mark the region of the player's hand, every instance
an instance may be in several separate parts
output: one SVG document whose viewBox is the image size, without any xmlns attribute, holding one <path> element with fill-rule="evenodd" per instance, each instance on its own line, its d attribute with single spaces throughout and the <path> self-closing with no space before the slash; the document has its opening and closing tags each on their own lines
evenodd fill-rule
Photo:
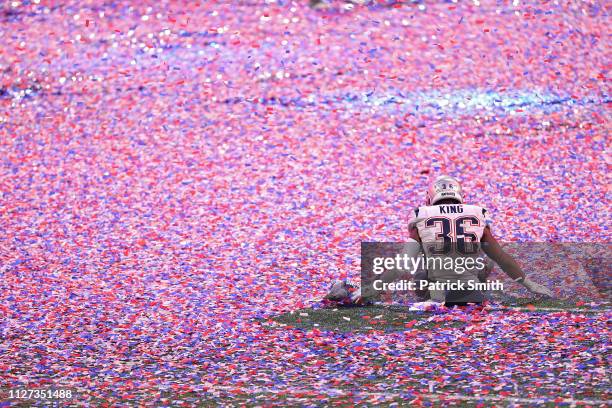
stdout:
<svg viewBox="0 0 612 408">
<path fill-rule="evenodd" d="M 535 294 L 551 297 L 553 297 L 553 294 L 551 290 L 546 287 L 535 282 L 530 280 L 529 278 L 526 278 L 520 283 L 524 286 L 531 292 Z"/>
</svg>

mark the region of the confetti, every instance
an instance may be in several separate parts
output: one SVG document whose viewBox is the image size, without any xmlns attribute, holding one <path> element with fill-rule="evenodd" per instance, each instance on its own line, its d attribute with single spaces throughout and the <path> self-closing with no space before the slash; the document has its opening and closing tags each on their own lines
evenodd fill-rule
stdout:
<svg viewBox="0 0 612 408">
<path fill-rule="evenodd" d="M 525 396 L 550 402 L 557 398 L 602 399 L 601 390 L 609 389 L 609 312 L 540 314 L 517 311 L 445 311 L 433 314 L 428 324 L 454 323 L 425 330 L 417 320 L 390 332 L 376 329 L 350 334 L 313 328 L 308 330 L 272 323 L 272 316 L 312 306 L 308 299 L 322 298 L 332 280 L 359 277 L 359 243 L 364 240 L 400 241 L 406 238 L 410 210 L 423 203 L 425 187 L 432 176 L 444 173 L 460 177 L 470 201 L 487 207 L 494 218 L 494 234 L 508 242 L 609 242 L 608 161 L 609 51 L 605 8 L 595 2 L 426 2 L 325 2 L 327 7 L 313 8 L 305 1 L 228 2 L 68 1 L 55 8 L 45 1 L 5 2 L 0 8 L 0 302 L 0 389 L 53 384 L 78 390 L 77 405 L 195 405 L 199 399 L 209 404 L 232 405 L 237 397 L 252 405 L 333 405 L 372 405 L 399 400 L 425 404 L 427 392 L 435 391 L 442 402 L 457 394 Z"/>
</svg>

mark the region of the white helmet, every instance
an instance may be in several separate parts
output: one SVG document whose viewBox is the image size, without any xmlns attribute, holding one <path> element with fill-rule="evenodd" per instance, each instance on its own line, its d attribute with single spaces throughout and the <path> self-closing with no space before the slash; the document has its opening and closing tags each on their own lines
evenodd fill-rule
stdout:
<svg viewBox="0 0 612 408">
<path fill-rule="evenodd" d="M 450 176 L 443 175 L 438 177 L 429 187 L 427 195 L 427 205 L 434 205 L 439 201 L 445 199 L 452 199 L 456 200 L 460 203 L 463 203 L 463 199 L 462 188 L 458 180 Z"/>
</svg>

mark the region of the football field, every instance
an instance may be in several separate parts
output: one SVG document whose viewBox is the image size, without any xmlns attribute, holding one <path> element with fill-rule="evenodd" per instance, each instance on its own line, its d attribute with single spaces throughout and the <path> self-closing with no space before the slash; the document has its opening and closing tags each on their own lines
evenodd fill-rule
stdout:
<svg viewBox="0 0 612 408">
<path fill-rule="evenodd" d="M 581 377 L 576 370 L 572 375 L 560 361 L 541 368 L 534 364 L 534 372 L 527 378 L 521 370 L 516 370 L 512 362 L 516 357 L 527 366 L 530 359 L 539 359 L 548 354 L 563 360 L 571 355 L 589 356 L 585 361 L 579 357 L 570 364 L 597 373 L 606 370 L 605 364 L 598 368 L 587 362 L 594 355 L 606 356 L 609 333 L 605 328 L 609 315 L 609 305 L 594 306 L 563 301 L 516 299 L 513 305 L 446 313 L 412 312 L 403 306 L 383 305 L 360 308 L 306 309 L 294 311 L 277 317 L 267 324 L 278 329 L 299 328 L 315 333 L 315 343 L 321 346 L 329 357 L 352 353 L 368 355 L 365 363 L 370 374 L 361 386 L 368 391 L 363 403 L 384 405 L 414 403 L 450 406 L 529 405 L 562 406 L 579 405 L 597 406 L 609 404 L 609 395 L 605 390 L 610 384 L 601 376 L 602 383 L 574 385 L 572 393 L 564 394 L 559 390 Z M 343 349 L 326 344 L 324 331 L 345 333 L 348 343 Z M 598 333 L 579 333 L 575 331 L 585 322 L 595 324 L 602 330 Z M 286 395 L 295 403 L 307 404 L 317 400 L 311 396 Z M 466 371 L 466 364 L 472 367 L 475 360 L 487 368 L 479 372 Z M 343 384 L 339 380 L 337 388 L 347 391 L 352 389 L 350 380 Z M 387 343 L 381 342 L 382 332 L 394 339 L 385 338 Z M 347 403 L 341 396 L 334 403 Z M 480 378 L 475 388 L 472 376 Z M 413 394 L 404 392 L 409 389 L 414 390 Z M 530 339 L 535 337 L 535 345 Z"/>
<path fill-rule="evenodd" d="M 610 281 L 610 159 L 609 4 L 597 1 L 427 1 L 379 2 L 349 7 L 332 0 L 327 8 L 312 9 L 306 1 L 27 1 L 0 2 L 0 406 L 329 406 L 610 406 Z M 440 173 L 460 178 L 468 201 L 488 208 L 495 236 L 505 245 L 542 245 L 543 250 L 516 257 L 530 277 L 553 290 L 556 299 L 537 299 L 515 283 L 484 308 L 427 312 L 410 311 L 407 299 L 367 307 L 329 308 L 320 302 L 335 279 L 360 280 L 360 242 L 400 242 L 407 239 L 410 211 L 424 203 L 428 184 Z M 72 397 L 47 399 L 18 394 L 17 390 L 70 390 Z"/>
</svg>

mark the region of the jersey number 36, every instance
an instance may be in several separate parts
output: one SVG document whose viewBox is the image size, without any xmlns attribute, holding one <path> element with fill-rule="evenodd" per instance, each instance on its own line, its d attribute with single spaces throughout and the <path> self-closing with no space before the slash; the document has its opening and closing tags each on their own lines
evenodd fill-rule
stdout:
<svg viewBox="0 0 612 408">
<path fill-rule="evenodd" d="M 470 226 L 480 226 L 480 220 L 473 216 L 466 216 L 457 218 L 453 220 L 449 218 L 439 216 L 428 218 L 425 222 L 425 228 L 437 228 L 436 239 L 437 242 L 443 242 L 443 246 L 434 248 L 432 252 L 436 254 L 449 254 L 455 246 L 458 253 L 465 255 L 477 253 L 479 249 L 479 238 L 475 233 L 466 231 L 466 223 Z"/>
</svg>

